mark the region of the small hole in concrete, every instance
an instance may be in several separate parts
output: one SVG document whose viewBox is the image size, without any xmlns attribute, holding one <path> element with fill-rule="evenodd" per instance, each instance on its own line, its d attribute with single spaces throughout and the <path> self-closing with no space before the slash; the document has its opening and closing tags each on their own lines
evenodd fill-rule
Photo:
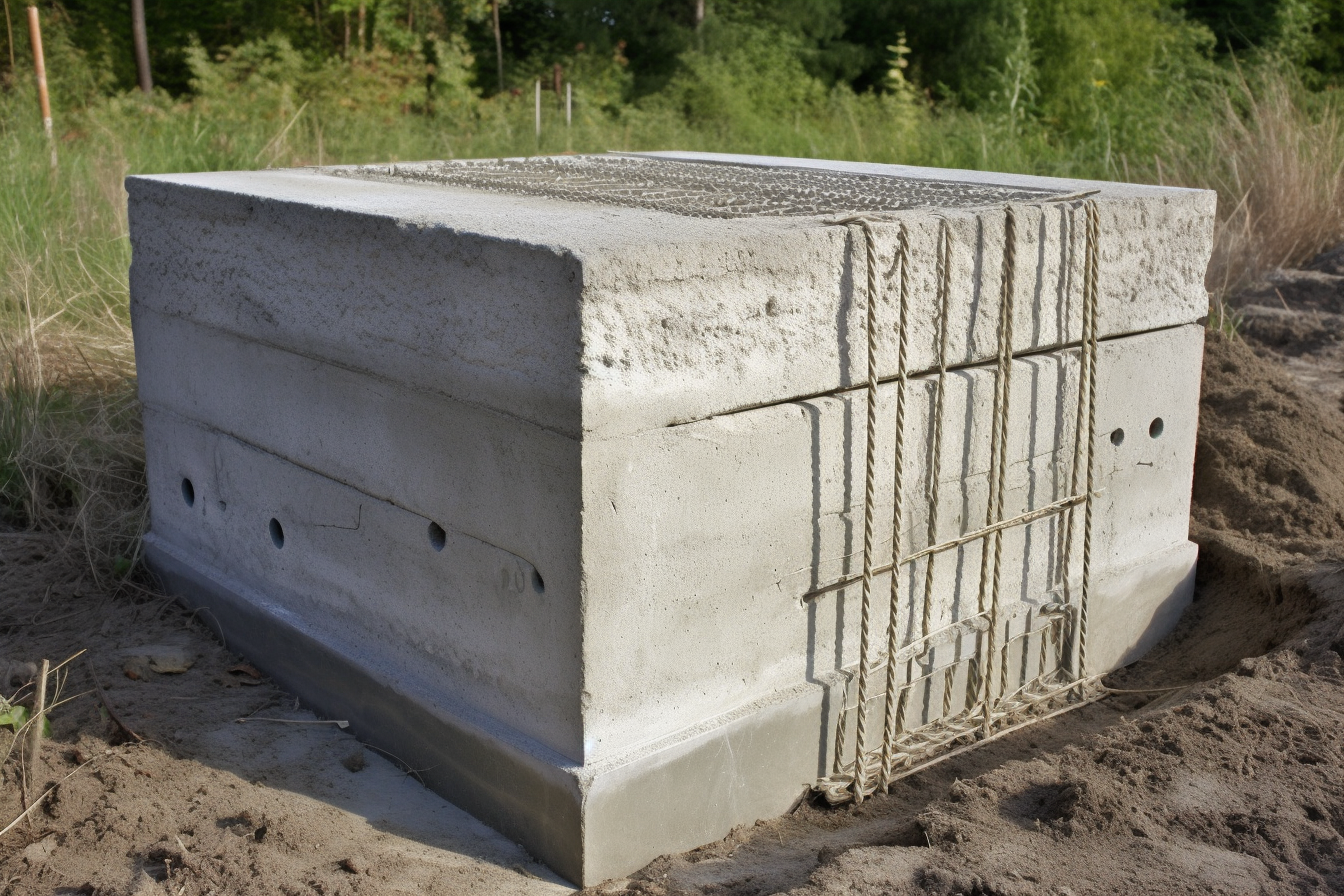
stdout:
<svg viewBox="0 0 1344 896">
<path fill-rule="evenodd" d="M 187 478 L 183 478 L 181 482 L 181 493 L 185 504 L 189 507 L 194 506 L 195 496 L 193 483 Z"/>
<path fill-rule="evenodd" d="M 430 522 L 428 528 L 429 541 L 432 548 L 436 551 L 442 551 L 446 543 L 446 532 L 440 525 L 435 522 Z"/>
<path fill-rule="evenodd" d="M 532 586 L 536 593 L 544 593 L 545 585 L 543 578 L 539 572 L 534 569 L 531 576 Z"/>
<path fill-rule="evenodd" d="M 1110 435 L 1110 440 L 1113 445 L 1118 447 L 1124 443 L 1125 435 L 1123 428 L 1116 428 Z"/>
<path fill-rule="evenodd" d="M 269 523 L 269 532 L 272 542 L 277 549 L 283 548 L 285 537 L 283 527 L 277 519 L 272 518 Z"/>
<path fill-rule="evenodd" d="M 1150 437 L 1155 439 L 1161 436 L 1164 430 L 1164 421 L 1159 417 L 1153 419 L 1150 425 L 1149 432 Z"/>
</svg>

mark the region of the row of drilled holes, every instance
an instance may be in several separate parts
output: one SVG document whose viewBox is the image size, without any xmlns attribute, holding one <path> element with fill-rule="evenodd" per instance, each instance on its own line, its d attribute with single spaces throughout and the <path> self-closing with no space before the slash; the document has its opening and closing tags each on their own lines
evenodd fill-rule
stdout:
<svg viewBox="0 0 1344 896">
<path fill-rule="evenodd" d="M 432 520 L 428 525 L 428 538 L 431 548 L 437 552 L 443 550 L 446 544 L 447 534 L 444 528 Z M 283 549 L 285 538 L 283 526 L 277 518 L 270 518 L 268 525 L 268 531 L 273 544 L 278 549 Z M 184 501 L 188 507 L 195 506 L 195 489 L 190 479 L 184 477 L 181 481 L 181 493 Z M 1157 439 L 1164 433 L 1164 421 L 1159 417 L 1153 419 L 1148 429 L 1150 438 Z M 1123 444 L 1125 437 L 1124 428 L 1117 428 L 1110 434 L 1110 440 L 1114 446 L 1118 447 Z M 539 572 L 534 567 L 532 574 L 534 589 L 540 593 L 544 590 L 544 583 Z"/>
<path fill-rule="evenodd" d="M 447 536 L 446 529 L 432 520 L 428 525 L 428 538 L 431 548 L 438 553 L 446 547 Z M 283 527 L 278 518 L 269 519 L 268 530 L 273 545 L 278 549 L 284 548 L 285 536 Z M 194 485 L 190 479 L 184 477 L 181 481 L 181 494 L 185 504 L 189 507 L 194 506 L 196 498 Z M 538 593 L 544 593 L 544 581 L 538 570 L 532 568 L 532 587 Z"/>
</svg>

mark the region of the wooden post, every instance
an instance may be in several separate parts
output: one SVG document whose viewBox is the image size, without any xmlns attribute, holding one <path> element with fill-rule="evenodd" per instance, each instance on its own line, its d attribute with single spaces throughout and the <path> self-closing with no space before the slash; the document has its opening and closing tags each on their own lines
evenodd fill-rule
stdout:
<svg viewBox="0 0 1344 896">
<path fill-rule="evenodd" d="M 491 0 L 493 27 L 497 59 L 498 91 L 503 94 L 504 88 L 504 67 L 502 49 L 502 37 L 499 12 L 499 0 Z"/>
<path fill-rule="evenodd" d="M 572 82 L 566 82 L 566 124 L 567 128 L 572 126 Z"/>
<path fill-rule="evenodd" d="M 44 130 L 49 139 L 53 139 L 53 126 L 45 68 L 39 13 L 36 6 L 29 6 L 27 11 L 37 87 Z"/>
<path fill-rule="evenodd" d="M 144 0 L 131 0 L 132 26 L 132 32 L 139 89 L 147 95 L 152 93 L 153 87 L 147 39 L 144 4 Z"/>
<path fill-rule="evenodd" d="M 535 83 L 535 124 L 536 138 L 539 146 L 541 135 L 541 80 L 539 77 Z"/>
<path fill-rule="evenodd" d="M 9 54 L 9 71 L 12 78 L 16 70 L 16 65 L 14 48 L 13 31 L 8 0 L 3 0 L 7 33 L 7 43 Z"/>
</svg>

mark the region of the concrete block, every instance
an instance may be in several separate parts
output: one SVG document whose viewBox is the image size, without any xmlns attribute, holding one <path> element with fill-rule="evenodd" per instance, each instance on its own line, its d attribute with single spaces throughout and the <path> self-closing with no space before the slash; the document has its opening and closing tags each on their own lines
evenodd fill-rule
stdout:
<svg viewBox="0 0 1344 896">
<path fill-rule="evenodd" d="M 169 585 L 237 647 L 320 710 L 349 718 L 360 735 L 422 769 L 431 787 L 508 833 L 573 881 L 588 885 L 782 810 L 831 767 L 847 679 L 858 659 L 857 571 L 862 562 L 867 304 L 863 232 L 839 221 L 855 210 L 874 214 L 880 273 L 892 275 L 899 226 L 910 242 L 902 557 L 929 543 L 931 470 L 938 469 L 937 541 L 986 524 L 1005 210 L 1012 203 L 1018 231 L 1005 516 L 1037 508 L 1075 493 L 1083 241 L 1080 193 L 1096 201 L 1101 224 L 1090 672 L 1129 663 L 1171 626 L 1191 594 L 1195 549 L 1186 539 L 1199 384 L 1212 195 L 1195 191 L 826 162 L 661 155 L 455 165 L 449 163 L 131 178 L 132 308 L 145 419 L 152 523 L 147 555 Z M 1055 515 L 1004 531 L 1002 585 L 1008 630 L 1031 643 L 1033 620 L 1079 587 L 1081 528 Z M 893 560 L 896 291 L 878 297 L 877 564 Z M 937 555 L 930 599 L 940 626 L 973 614 L 980 589 L 981 541 Z M 937 238 L 945 220 L 954 240 L 941 455 L 931 457 L 937 363 Z M 899 635 L 914 638 L 928 559 L 900 566 Z M 928 662 L 955 662 L 969 641 L 940 644 Z M 876 582 L 883 628 L 890 573 Z"/>
</svg>

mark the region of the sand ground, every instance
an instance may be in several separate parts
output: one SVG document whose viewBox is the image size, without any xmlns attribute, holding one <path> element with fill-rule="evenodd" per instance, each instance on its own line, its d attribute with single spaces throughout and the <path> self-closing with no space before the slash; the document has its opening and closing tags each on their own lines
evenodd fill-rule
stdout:
<svg viewBox="0 0 1344 896">
<path fill-rule="evenodd" d="M 1297 272 L 1280 272 L 1241 298 L 1244 340 L 1209 334 L 1191 536 L 1202 545 L 1197 597 L 1177 631 L 1142 661 L 1108 678 L 1115 695 L 914 775 L 859 808 L 802 805 L 792 815 L 747 826 L 700 850 L 659 859 L 631 878 L 592 889 L 596 892 L 754 894 L 1309 894 L 1344 891 L 1344 390 L 1344 250 Z M 153 592 L 100 593 L 81 572 L 80 552 L 57 535 L 0 531 L 0 671 L 21 682 L 33 660 L 69 658 L 50 737 L 29 780 L 28 795 L 56 791 L 0 840 L 0 894 L 550 894 L 573 890 L 523 850 L 430 793 L 410 774 L 333 724 L 323 723 L 214 640 L 189 614 Z M 0 767 L 0 827 L 24 811 L 19 764 L 12 757 Z M 13 739 L 0 727 L 0 757 Z"/>
</svg>

